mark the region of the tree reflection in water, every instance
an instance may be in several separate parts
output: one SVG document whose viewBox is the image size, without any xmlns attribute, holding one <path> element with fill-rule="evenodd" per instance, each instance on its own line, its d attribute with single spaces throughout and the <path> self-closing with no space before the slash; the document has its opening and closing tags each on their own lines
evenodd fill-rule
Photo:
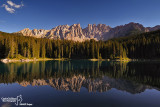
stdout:
<svg viewBox="0 0 160 107">
<path fill-rule="evenodd" d="M 84 60 L 73 60 L 71 61 L 51 61 L 22 63 L 18 63 L 0 64 L 0 83 L 6 83 L 4 84 L 13 83 L 18 83 L 21 85 L 27 87 L 25 86 L 31 85 L 33 86 L 38 85 L 36 86 L 43 85 L 49 85 L 58 90 L 62 90 L 66 91 L 70 90 L 74 92 L 80 92 L 81 87 L 83 87 L 87 88 L 89 92 L 96 92 L 96 91 L 100 92 L 104 92 L 112 88 L 115 88 L 119 90 L 123 90 L 134 94 L 142 92 L 146 89 L 151 88 L 155 88 L 159 90 L 160 86 L 160 69 L 159 62 L 128 62 L 130 63 L 124 62 L 113 62 L 101 61 L 103 62 L 95 61 L 95 62 Z"/>
</svg>

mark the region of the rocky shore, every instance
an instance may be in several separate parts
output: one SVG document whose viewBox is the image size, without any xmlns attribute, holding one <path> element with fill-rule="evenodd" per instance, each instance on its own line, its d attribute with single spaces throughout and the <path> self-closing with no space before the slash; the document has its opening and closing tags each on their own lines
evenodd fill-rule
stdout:
<svg viewBox="0 0 160 107">
<path fill-rule="evenodd" d="M 34 58 L 35 59 L 1 59 L 0 61 L 4 63 L 8 63 L 21 62 L 31 62 L 40 61 L 53 60 L 53 59 L 46 58 L 42 59 L 38 59 Z"/>
</svg>

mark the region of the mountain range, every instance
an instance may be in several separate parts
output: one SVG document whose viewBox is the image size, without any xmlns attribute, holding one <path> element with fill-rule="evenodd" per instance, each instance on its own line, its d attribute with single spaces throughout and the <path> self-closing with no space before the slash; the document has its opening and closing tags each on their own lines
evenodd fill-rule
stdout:
<svg viewBox="0 0 160 107">
<path fill-rule="evenodd" d="M 83 87 L 87 89 L 89 93 L 90 92 L 105 92 L 113 88 L 114 88 L 118 90 L 125 91 L 130 93 L 135 94 L 143 92 L 147 89 L 151 89 L 154 87 L 147 85 L 145 85 L 133 82 L 128 80 L 116 79 L 105 76 L 104 76 L 101 78 L 94 78 L 96 79 L 87 78 L 81 75 L 75 76 L 68 78 L 59 78 L 41 79 L 34 79 L 31 81 L 22 81 L 17 83 L 20 84 L 20 85 L 26 87 L 30 85 L 35 86 L 47 86 L 47 85 L 52 87 L 58 90 L 69 91 L 76 92 L 80 92 L 81 88 Z M 158 88 L 155 89 L 159 90 Z"/>
<path fill-rule="evenodd" d="M 56 27 L 51 29 L 52 30 L 36 29 L 31 30 L 28 28 L 26 28 L 16 33 L 22 34 L 24 36 L 29 36 L 39 38 L 59 39 L 66 40 L 80 41 L 81 42 L 87 40 L 93 39 L 98 40 L 106 40 L 114 38 L 128 36 L 137 34 L 147 32 L 158 30 L 160 29 L 160 25 L 158 25 L 154 27 L 145 27 L 141 24 L 132 22 L 127 24 L 118 26 L 113 28 L 105 24 L 101 24 L 95 25 L 97 24 L 88 24 L 88 26 L 86 28 L 82 29 L 83 28 L 79 25 L 81 24 L 74 24 L 70 26 L 68 25 L 60 25 Z"/>
</svg>

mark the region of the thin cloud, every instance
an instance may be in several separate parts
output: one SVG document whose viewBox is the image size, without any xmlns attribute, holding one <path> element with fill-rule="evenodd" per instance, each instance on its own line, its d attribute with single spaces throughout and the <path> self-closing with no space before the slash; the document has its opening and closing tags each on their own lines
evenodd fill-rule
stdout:
<svg viewBox="0 0 160 107">
<path fill-rule="evenodd" d="M 18 5 L 16 4 L 11 1 L 7 1 L 7 2 L 10 6 L 15 8 L 19 8 L 24 6 L 22 2 L 20 5 Z"/>
<path fill-rule="evenodd" d="M 19 8 L 23 7 L 24 5 L 21 1 L 21 4 L 20 5 L 16 4 L 9 0 L 8 2 L 7 0 L 7 4 L 3 4 L 2 7 L 4 7 L 6 11 L 8 11 L 10 13 L 14 13 L 16 8 L 18 9 Z"/>
<path fill-rule="evenodd" d="M 4 9 L 10 13 L 14 13 L 15 11 L 15 9 L 9 7 L 8 5 L 4 4 L 1 6 L 6 8 Z"/>
</svg>

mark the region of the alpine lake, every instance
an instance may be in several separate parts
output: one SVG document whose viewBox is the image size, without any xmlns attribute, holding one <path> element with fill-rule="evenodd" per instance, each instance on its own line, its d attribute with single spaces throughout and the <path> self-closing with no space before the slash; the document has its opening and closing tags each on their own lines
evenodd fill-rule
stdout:
<svg viewBox="0 0 160 107">
<path fill-rule="evenodd" d="M 1 107 L 15 107 L 19 106 L 24 107 L 24 106 L 43 107 L 160 107 L 160 62 L 156 61 L 123 62 L 109 61 L 99 61 L 77 60 L 72 60 L 68 61 L 45 61 L 21 63 L 7 63 L 9 64 L 0 63 L 0 96 L 1 100 L 0 103 Z"/>
</svg>

